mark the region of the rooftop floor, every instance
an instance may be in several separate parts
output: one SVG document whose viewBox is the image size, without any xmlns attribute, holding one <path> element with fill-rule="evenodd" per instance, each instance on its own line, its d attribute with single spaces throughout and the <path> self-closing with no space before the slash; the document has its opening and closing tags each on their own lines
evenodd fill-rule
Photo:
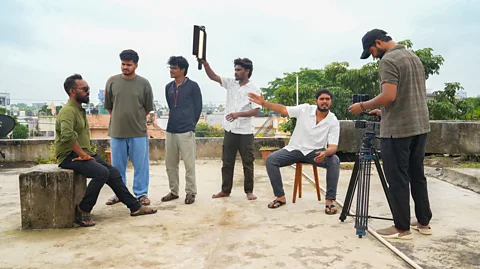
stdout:
<svg viewBox="0 0 480 269">
<path fill-rule="evenodd" d="M 294 171 L 291 167 L 282 168 L 288 203 L 279 209 L 268 209 L 267 204 L 274 198 L 268 177 L 261 160 L 255 165 L 255 193 L 259 198 L 254 201 L 247 201 L 243 190 L 243 174 L 241 163 L 237 161 L 232 197 L 211 200 L 211 195 L 219 191 L 221 182 L 221 160 L 197 160 L 197 175 L 198 195 L 194 205 L 185 205 L 183 191 L 180 199 L 165 203 L 159 201 L 169 190 L 164 164 L 152 165 L 149 195 L 153 205 L 159 209 L 158 214 L 136 218 L 130 217 L 128 209 L 121 204 L 106 206 L 105 202 L 113 193 L 106 185 L 92 213 L 97 224 L 93 227 L 56 230 L 21 231 L 18 177 L 23 168 L 0 170 L 0 268 L 214 268 L 410 268 L 410 266 L 370 234 L 360 239 L 355 234 L 354 219 L 350 217 L 343 223 L 339 221 L 339 214 L 331 216 L 324 213 L 324 192 L 321 203 L 317 201 L 314 187 L 304 177 L 303 184 L 303 197 L 294 204 L 291 202 Z M 434 234 L 426 237 L 414 231 L 415 240 L 391 243 L 424 268 L 480 268 L 480 195 L 433 178 L 429 178 L 429 191 L 433 214 L 432 225 Z M 370 215 L 391 217 L 378 177 L 373 176 L 370 195 Z M 351 170 L 342 170 L 337 199 L 343 201 L 350 178 Z M 387 227 L 393 222 L 381 220 L 369 220 L 369 226 L 375 229 Z M 325 170 L 319 169 L 320 185 L 325 188 Z M 184 170 L 181 162 L 180 166 L 181 180 L 180 189 L 184 188 Z M 128 185 L 131 189 L 133 170 L 128 169 Z M 305 166 L 304 171 L 311 176 L 311 167 Z"/>
</svg>

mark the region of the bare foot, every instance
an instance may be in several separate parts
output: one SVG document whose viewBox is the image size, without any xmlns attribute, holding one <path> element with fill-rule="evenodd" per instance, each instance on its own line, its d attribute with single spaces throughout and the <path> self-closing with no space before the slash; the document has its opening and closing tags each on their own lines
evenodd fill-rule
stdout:
<svg viewBox="0 0 480 269">
<path fill-rule="evenodd" d="M 247 199 L 250 200 L 255 200 L 258 198 L 254 195 L 252 194 L 254 193 L 247 193 Z"/>
<path fill-rule="evenodd" d="M 230 195 L 230 194 L 222 192 L 220 192 L 211 196 L 213 197 L 211 198 L 216 198 L 229 197 Z"/>
</svg>

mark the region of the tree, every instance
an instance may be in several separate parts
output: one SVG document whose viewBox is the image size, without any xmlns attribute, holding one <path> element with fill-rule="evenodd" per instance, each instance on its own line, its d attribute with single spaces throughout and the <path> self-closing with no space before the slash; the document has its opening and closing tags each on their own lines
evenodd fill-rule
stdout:
<svg viewBox="0 0 480 269">
<path fill-rule="evenodd" d="M 474 108 L 471 102 L 465 99 L 456 99 L 456 94 L 458 90 L 463 90 L 463 88 L 458 81 L 451 83 L 445 83 L 445 87 L 443 91 L 434 91 L 434 100 L 428 101 L 428 106 L 431 120 L 456 120 L 460 119 L 468 113 L 472 113 Z"/>
<path fill-rule="evenodd" d="M 282 78 L 277 78 L 269 83 L 267 88 L 262 88 L 263 95 L 267 100 L 289 106 L 296 105 L 296 77 L 298 74 L 299 82 L 299 104 L 305 103 L 314 104 L 315 100 L 315 93 L 318 89 L 327 88 L 334 94 L 334 99 L 331 111 L 336 115 L 338 119 L 358 119 L 358 116 L 353 115 L 348 112 L 348 108 L 351 104 L 351 100 L 352 94 L 368 94 L 371 99 L 380 93 L 380 88 L 378 83 L 378 61 L 368 63 L 357 69 L 349 68 L 348 62 L 335 62 L 328 64 L 322 69 L 317 69 L 301 68 L 299 72 L 285 73 Z M 444 61 L 443 57 L 439 55 L 433 55 L 433 48 L 427 48 L 416 50 L 412 50 L 413 44 L 410 40 L 397 42 L 404 45 L 418 56 L 424 65 L 427 80 L 431 75 L 438 74 L 440 68 Z M 295 126 L 295 122 L 290 120 L 280 126 L 285 131 L 292 132 Z"/>
<path fill-rule="evenodd" d="M 47 113 L 47 109 L 48 105 L 43 105 L 39 110 L 39 111 L 44 112 L 45 112 L 46 115 Z"/>
<path fill-rule="evenodd" d="M 25 139 L 29 137 L 29 132 L 27 127 L 23 125 L 16 122 L 16 124 L 13 130 L 12 134 L 12 138 L 15 139 Z"/>
<path fill-rule="evenodd" d="M 58 114 L 63 107 L 64 106 L 56 106 L 56 115 L 58 115 Z"/>
</svg>

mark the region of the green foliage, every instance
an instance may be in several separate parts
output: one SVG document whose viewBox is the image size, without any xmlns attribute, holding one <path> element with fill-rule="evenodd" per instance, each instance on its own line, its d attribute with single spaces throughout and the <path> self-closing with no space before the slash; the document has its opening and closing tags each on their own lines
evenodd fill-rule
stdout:
<svg viewBox="0 0 480 269">
<path fill-rule="evenodd" d="M 224 130 L 222 127 L 218 126 L 211 126 L 204 122 L 201 122 L 196 125 L 195 133 L 196 137 L 223 137 L 224 135 Z"/>
<path fill-rule="evenodd" d="M 443 91 L 435 91 L 434 94 L 435 95 L 434 99 L 428 102 L 429 111 L 431 120 L 457 120 L 462 118 L 468 113 L 472 113 L 474 108 L 472 104 L 468 100 L 464 99 L 456 99 L 455 96 L 458 91 L 463 89 L 459 82 L 455 82 L 451 83 L 445 83 L 445 87 Z"/>
<path fill-rule="evenodd" d="M 317 69 L 301 68 L 299 72 L 285 73 L 282 78 L 277 78 L 269 83 L 267 87 L 261 89 L 266 100 L 288 106 L 296 105 L 296 77 L 298 74 L 299 80 L 299 104 L 315 104 L 315 92 L 322 88 L 327 88 L 334 94 L 334 98 L 331 110 L 340 120 L 349 119 L 359 119 L 355 116 L 348 112 L 348 108 L 351 104 L 351 98 L 352 94 L 367 94 L 372 98 L 376 96 L 380 93 L 380 89 L 378 79 L 378 61 L 368 63 L 357 69 L 349 68 L 349 63 L 345 62 L 334 62 L 327 65 L 322 69 Z M 442 56 L 433 54 L 433 49 L 427 48 L 416 50 L 412 50 L 413 44 L 410 40 L 405 40 L 397 43 L 404 45 L 418 56 L 424 65 L 426 78 L 434 74 L 438 74 L 440 67 L 444 61 Z M 292 119 L 279 125 L 284 132 L 292 132 L 295 126 L 295 121 Z M 461 103 L 457 104 L 463 108 Z"/>
<path fill-rule="evenodd" d="M 23 125 L 16 122 L 16 124 L 13 130 L 12 134 L 12 138 L 15 139 L 25 139 L 29 137 L 29 132 L 27 127 Z"/>
</svg>

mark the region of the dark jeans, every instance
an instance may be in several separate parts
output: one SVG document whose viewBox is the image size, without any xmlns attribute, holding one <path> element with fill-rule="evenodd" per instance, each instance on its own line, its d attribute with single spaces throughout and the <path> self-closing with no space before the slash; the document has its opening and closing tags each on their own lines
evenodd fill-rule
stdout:
<svg viewBox="0 0 480 269">
<path fill-rule="evenodd" d="M 141 205 L 137 199 L 129 192 L 118 170 L 106 162 L 97 155 L 92 156 L 96 160 L 82 161 L 76 161 L 72 162 L 71 160 L 79 156 L 72 152 L 59 166 L 62 168 L 72 170 L 88 178 L 93 178 L 88 185 L 84 196 L 80 204 L 80 209 L 86 212 L 90 212 L 96 203 L 101 189 L 105 184 L 109 185 L 121 202 L 125 204 L 129 208 L 132 213 L 140 209 Z"/>
<path fill-rule="evenodd" d="M 325 158 L 323 162 L 318 163 L 313 160 L 318 155 L 314 153 L 321 150 L 315 150 L 304 156 L 302 152 L 298 150 L 289 151 L 285 149 L 281 149 L 269 155 L 266 160 L 266 168 L 275 196 L 279 197 L 285 195 L 280 171 L 280 167 L 291 165 L 298 162 L 304 162 L 309 163 L 318 167 L 322 167 L 327 169 L 326 178 L 327 185 L 326 198 L 328 200 L 335 200 L 339 177 L 340 169 L 340 161 L 337 155 L 332 155 Z"/>
<path fill-rule="evenodd" d="M 233 175 L 237 151 L 239 151 L 242 160 L 244 175 L 244 189 L 245 193 L 252 193 L 254 186 L 254 138 L 253 134 L 243 135 L 245 134 L 235 134 L 231 132 L 225 131 L 225 134 L 222 147 L 223 149 L 222 160 L 223 164 L 222 169 L 222 192 L 227 193 L 231 193 L 233 182 Z"/>
<path fill-rule="evenodd" d="M 381 141 L 381 150 L 385 175 L 389 185 L 390 199 L 395 226 L 399 230 L 410 230 L 410 194 L 409 187 L 415 204 L 415 212 L 418 222 L 422 225 L 428 225 L 432 217 L 428 196 L 427 181 L 424 172 L 424 159 L 427 135 L 423 134 L 405 138 L 383 138 Z"/>
</svg>

